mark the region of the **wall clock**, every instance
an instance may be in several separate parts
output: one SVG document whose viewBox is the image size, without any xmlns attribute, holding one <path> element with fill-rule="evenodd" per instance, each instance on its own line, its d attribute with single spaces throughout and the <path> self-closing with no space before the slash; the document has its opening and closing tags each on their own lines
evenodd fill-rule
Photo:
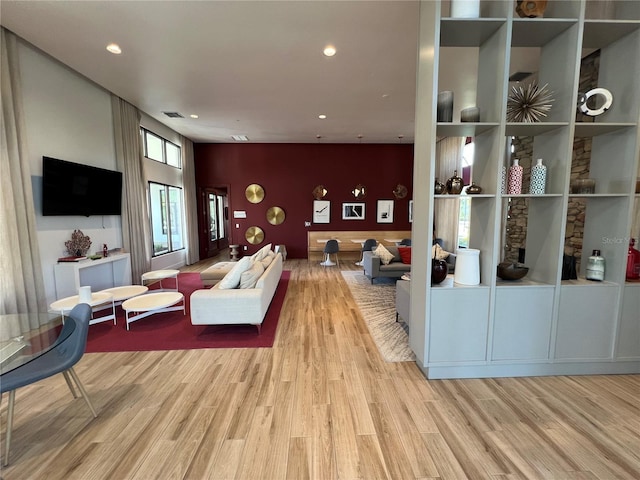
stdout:
<svg viewBox="0 0 640 480">
<path fill-rule="evenodd" d="M 313 223 L 330 223 L 330 201 L 324 200 L 314 200 L 313 205 Z"/>
</svg>

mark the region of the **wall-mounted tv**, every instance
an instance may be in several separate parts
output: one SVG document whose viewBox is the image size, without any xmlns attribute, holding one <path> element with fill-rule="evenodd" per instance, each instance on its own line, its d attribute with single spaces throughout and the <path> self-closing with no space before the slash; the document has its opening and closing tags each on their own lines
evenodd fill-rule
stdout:
<svg viewBox="0 0 640 480">
<path fill-rule="evenodd" d="M 43 216 L 67 216 L 79 215 L 83 216 L 100 215 L 121 215 L 122 173 L 118 172 L 43 156 L 43 176 L 42 209 Z"/>
</svg>

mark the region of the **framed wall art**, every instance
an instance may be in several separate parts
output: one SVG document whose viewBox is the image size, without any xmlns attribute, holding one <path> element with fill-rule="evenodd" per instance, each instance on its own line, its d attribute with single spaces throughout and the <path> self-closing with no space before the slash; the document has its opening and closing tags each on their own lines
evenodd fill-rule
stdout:
<svg viewBox="0 0 640 480">
<path fill-rule="evenodd" d="M 365 220 L 365 203 L 342 203 L 342 220 Z"/>
<path fill-rule="evenodd" d="M 313 222 L 319 224 L 326 224 L 330 223 L 330 201 L 324 200 L 314 200 L 313 205 Z"/>
<path fill-rule="evenodd" d="M 393 223 L 394 200 L 377 200 L 377 223 Z"/>
</svg>

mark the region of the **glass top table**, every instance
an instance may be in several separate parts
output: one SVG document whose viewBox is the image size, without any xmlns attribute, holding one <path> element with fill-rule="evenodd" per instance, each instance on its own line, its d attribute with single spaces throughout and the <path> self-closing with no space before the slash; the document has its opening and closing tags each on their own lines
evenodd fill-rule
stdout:
<svg viewBox="0 0 640 480">
<path fill-rule="evenodd" d="M 62 325 L 62 318 L 60 314 L 44 313 L 32 313 L 30 314 L 6 314 L 0 315 L 0 375 L 8 372 L 25 364 L 49 351 L 65 338 L 59 338 Z"/>
</svg>

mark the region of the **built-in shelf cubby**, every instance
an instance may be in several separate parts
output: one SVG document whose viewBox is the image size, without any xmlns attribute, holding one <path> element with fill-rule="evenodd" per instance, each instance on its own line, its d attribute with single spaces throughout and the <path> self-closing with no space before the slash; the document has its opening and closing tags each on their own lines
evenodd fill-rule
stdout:
<svg viewBox="0 0 640 480">
<path fill-rule="evenodd" d="M 640 372 L 640 283 L 624 280 L 629 237 L 640 237 L 640 195 L 635 191 L 640 172 L 640 2 L 572 0 L 548 3 L 542 18 L 520 18 L 515 12 L 516 1 L 481 1 L 478 18 L 454 18 L 450 2 L 421 2 L 419 59 L 414 174 L 414 245 L 433 242 L 432 224 L 443 203 L 456 199 L 419 190 L 433 183 L 440 169 L 437 142 L 448 137 L 472 137 L 475 149 L 470 179 L 483 187 L 482 194 L 470 196 L 469 247 L 480 250 L 480 286 L 459 286 L 451 280 L 430 287 L 430 257 L 415 250 L 412 267 L 410 344 L 420 366 L 429 378 Z M 546 85 L 552 95 L 551 109 L 538 122 L 526 123 L 507 121 L 507 104 L 511 88 L 520 84 L 509 79 L 525 65 L 531 70 L 519 81 Z M 600 116 L 588 116 L 577 110 L 579 96 L 594 87 L 607 88 L 614 98 L 611 107 Z M 525 171 L 522 193 L 515 195 L 503 191 L 503 173 L 520 153 Z M 586 281 L 584 274 L 587 257 L 596 249 L 606 258 L 605 281 Z M 497 277 L 498 262 L 523 260 L 529 271 L 522 280 L 506 281 Z M 528 172 L 539 157 L 547 168 L 545 194 L 530 194 Z M 437 122 L 436 108 L 438 92 L 454 92 L 454 109 L 452 122 Z M 578 279 L 562 280 L 563 258 L 567 253 L 577 256 Z M 473 106 L 480 108 L 479 122 L 461 122 L 460 110 Z M 596 186 L 590 191 L 573 188 L 574 180 L 592 179 Z"/>
</svg>

